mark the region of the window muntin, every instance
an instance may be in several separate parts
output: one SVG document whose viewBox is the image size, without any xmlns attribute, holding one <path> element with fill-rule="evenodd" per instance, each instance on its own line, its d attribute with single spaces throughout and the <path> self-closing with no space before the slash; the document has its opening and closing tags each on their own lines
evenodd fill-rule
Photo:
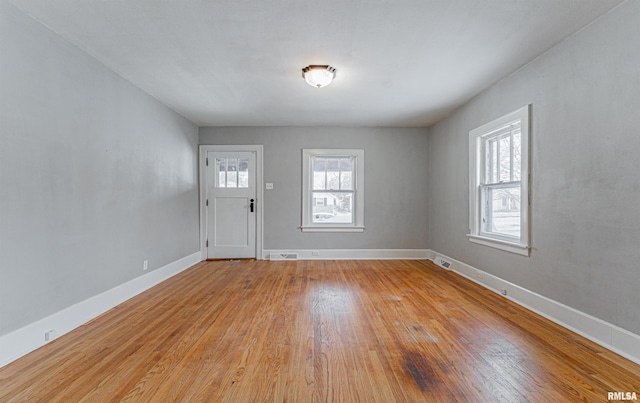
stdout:
<svg viewBox="0 0 640 403">
<path fill-rule="evenodd" d="M 303 220 L 301 227 L 303 231 L 363 231 L 364 183 L 364 150 L 346 150 L 304 149 L 303 154 Z"/>
<path fill-rule="evenodd" d="M 476 129 L 470 131 L 470 197 L 469 208 L 470 226 L 469 239 L 474 242 L 525 255 L 529 255 L 528 208 L 529 202 L 528 165 L 529 105 Z"/>
</svg>

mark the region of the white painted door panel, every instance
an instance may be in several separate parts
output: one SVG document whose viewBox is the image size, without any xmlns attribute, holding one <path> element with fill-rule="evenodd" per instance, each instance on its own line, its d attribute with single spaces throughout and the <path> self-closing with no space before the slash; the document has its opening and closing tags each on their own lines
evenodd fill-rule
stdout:
<svg viewBox="0 0 640 403">
<path fill-rule="evenodd" d="M 247 214 L 247 208 L 248 202 L 246 198 L 239 198 L 231 197 L 227 198 L 221 197 L 216 197 L 214 203 L 216 221 L 215 247 L 245 247 L 249 246 L 250 237 L 248 235 L 250 224 L 251 215 Z"/>
<path fill-rule="evenodd" d="M 252 152 L 208 152 L 207 180 L 208 218 L 208 241 L 207 254 L 209 258 L 249 258 L 256 257 L 256 178 L 256 154 Z"/>
</svg>

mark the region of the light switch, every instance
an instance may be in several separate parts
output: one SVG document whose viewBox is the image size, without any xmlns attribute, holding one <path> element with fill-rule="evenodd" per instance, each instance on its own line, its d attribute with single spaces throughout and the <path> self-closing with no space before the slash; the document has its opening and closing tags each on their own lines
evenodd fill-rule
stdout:
<svg viewBox="0 0 640 403">
<path fill-rule="evenodd" d="M 275 187 L 273 187 L 273 183 L 266 183 L 266 188 L 267 190 L 271 190 Z"/>
</svg>

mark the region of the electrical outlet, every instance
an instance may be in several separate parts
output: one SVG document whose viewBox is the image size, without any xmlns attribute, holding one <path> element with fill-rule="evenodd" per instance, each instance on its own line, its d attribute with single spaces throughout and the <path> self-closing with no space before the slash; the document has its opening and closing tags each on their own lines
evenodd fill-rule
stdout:
<svg viewBox="0 0 640 403">
<path fill-rule="evenodd" d="M 501 290 L 501 294 L 505 296 L 507 295 L 507 289 L 503 288 Z"/>
<path fill-rule="evenodd" d="M 45 331 L 44 337 L 45 341 L 52 341 L 55 336 L 55 330 L 52 329 L 46 332 Z"/>
<path fill-rule="evenodd" d="M 320 256 L 320 252 L 318 251 L 312 251 L 312 256 Z"/>
<path fill-rule="evenodd" d="M 144 260 L 143 263 L 143 271 L 146 271 L 148 268 L 148 260 Z"/>
</svg>

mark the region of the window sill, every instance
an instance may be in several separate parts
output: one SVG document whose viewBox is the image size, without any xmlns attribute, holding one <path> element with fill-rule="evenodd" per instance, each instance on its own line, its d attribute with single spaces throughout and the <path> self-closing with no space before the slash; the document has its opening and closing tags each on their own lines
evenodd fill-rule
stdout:
<svg viewBox="0 0 640 403">
<path fill-rule="evenodd" d="M 364 227 L 357 227 L 353 226 L 347 227 L 343 227 L 321 226 L 323 227 L 315 226 L 302 226 L 300 228 L 302 232 L 331 232 L 335 233 L 340 232 L 350 233 L 359 232 L 364 232 Z"/>
<path fill-rule="evenodd" d="M 529 257 L 530 253 L 530 247 L 527 245 L 497 239 L 471 234 L 467 234 L 467 236 L 471 242 L 491 247 L 513 253 L 520 255 Z"/>
</svg>

